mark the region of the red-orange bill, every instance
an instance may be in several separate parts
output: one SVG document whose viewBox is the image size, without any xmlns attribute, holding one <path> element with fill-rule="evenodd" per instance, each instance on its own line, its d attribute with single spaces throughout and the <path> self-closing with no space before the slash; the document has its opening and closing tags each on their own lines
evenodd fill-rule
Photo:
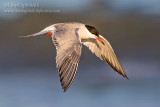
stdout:
<svg viewBox="0 0 160 107">
<path fill-rule="evenodd" d="M 102 43 L 104 45 L 103 41 L 99 38 L 97 36 L 96 39 Z"/>
</svg>

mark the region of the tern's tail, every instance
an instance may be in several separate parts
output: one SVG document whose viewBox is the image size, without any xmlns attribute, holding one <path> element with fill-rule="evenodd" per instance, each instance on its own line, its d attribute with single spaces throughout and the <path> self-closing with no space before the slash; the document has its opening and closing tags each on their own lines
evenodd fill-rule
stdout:
<svg viewBox="0 0 160 107">
<path fill-rule="evenodd" d="M 25 37 L 23 38 L 29 37 L 41 35 L 45 34 L 49 32 L 53 32 L 52 33 L 56 30 L 55 29 L 54 25 L 50 25 L 52 26 L 47 27 L 41 31 L 37 33 L 25 36 L 19 36 L 21 37 Z"/>
<path fill-rule="evenodd" d="M 37 33 L 25 36 L 19 36 L 21 37 L 25 37 L 23 38 L 30 37 L 41 35 L 45 34 L 50 31 L 42 31 L 44 30 L 41 31 Z"/>
</svg>

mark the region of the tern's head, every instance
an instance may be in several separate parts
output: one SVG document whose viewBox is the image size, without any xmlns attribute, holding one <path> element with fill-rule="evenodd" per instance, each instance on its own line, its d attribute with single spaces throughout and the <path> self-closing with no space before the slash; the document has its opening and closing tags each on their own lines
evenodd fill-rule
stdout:
<svg viewBox="0 0 160 107">
<path fill-rule="evenodd" d="M 104 43 L 103 42 L 100 38 L 98 30 L 94 27 L 93 26 L 85 25 L 85 26 L 90 33 L 94 35 L 94 38 L 101 42 L 103 45 Z"/>
<path fill-rule="evenodd" d="M 98 30 L 94 27 L 87 25 L 85 25 L 85 26 L 91 34 L 95 35 L 95 36 L 99 37 L 99 33 Z"/>
</svg>

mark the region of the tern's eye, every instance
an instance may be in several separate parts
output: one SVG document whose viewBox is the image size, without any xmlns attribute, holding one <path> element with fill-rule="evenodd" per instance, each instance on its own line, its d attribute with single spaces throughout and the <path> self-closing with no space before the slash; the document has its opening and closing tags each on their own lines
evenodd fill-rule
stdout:
<svg viewBox="0 0 160 107">
<path fill-rule="evenodd" d="M 97 29 L 91 26 L 87 25 L 84 26 L 88 29 L 88 31 L 98 37 L 99 37 L 99 33 Z"/>
</svg>

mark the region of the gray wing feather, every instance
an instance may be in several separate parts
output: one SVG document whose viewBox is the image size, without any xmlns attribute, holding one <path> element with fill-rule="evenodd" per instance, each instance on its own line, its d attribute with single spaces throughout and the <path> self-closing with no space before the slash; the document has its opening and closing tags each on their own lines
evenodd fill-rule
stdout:
<svg viewBox="0 0 160 107">
<path fill-rule="evenodd" d="M 93 53 L 102 60 L 103 60 L 107 63 L 117 72 L 128 79 L 128 78 L 123 69 L 116 56 L 110 44 L 109 43 L 104 37 L 100 36 L 100 38 L 103 42 L 105 44 L 100 43 L 98 40 L 94 39 L 83 40 L 82 43 L 88 47 L 92 52 Z"/>
<path fill-rule="evenodd" d="M 62 87 L 64 90 L 65 91 L 69 88 L 75 76 L 77 69 L 81 54 L 81 49 L 82 47 L 81 42 L 79 38 L 78 33 L 77 34 L 78 29 L 72 29 L 70 30 L 65 30 L 57 32 L 56 33 L 56 34 L 52 36 L 52 39 L 56 47 L 57 51 L 56 61 L 58 70 L 59 72 L 60 80 Z"/>
</svg>

